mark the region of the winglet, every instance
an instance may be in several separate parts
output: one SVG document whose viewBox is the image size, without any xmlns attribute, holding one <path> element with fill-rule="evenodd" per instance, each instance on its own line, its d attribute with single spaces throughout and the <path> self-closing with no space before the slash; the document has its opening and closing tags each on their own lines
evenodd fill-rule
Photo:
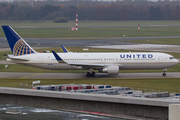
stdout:
<svg viewBox="0 0 180 120">
<path fill-rule="evenodd" d="M 69 52 L 68 51 L 62 44 L 61 47 L 64 52 L 65 53 Z"/>
<path fill-rule="evenodd" d="M 53 54 L 56 59 L 59 63 L 65 63 L 55 51 L 52 51 Z"/>
</svg>

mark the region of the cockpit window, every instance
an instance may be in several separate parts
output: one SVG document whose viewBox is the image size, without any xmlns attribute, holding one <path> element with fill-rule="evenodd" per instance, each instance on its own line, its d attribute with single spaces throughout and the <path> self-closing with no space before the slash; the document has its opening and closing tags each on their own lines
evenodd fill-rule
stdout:
<svg viewBox="0 0 180 120">
<path fill-rule="evenodd" d="M 176 59 L 173 57 L 169 57 L 169 59 Z"/>
</svg>

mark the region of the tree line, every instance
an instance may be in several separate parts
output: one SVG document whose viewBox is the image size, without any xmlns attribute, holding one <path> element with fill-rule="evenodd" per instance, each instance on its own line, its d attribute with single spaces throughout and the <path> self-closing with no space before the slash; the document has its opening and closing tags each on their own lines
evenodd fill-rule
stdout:
<svg viewBox="0 0 180 120">
<path fill-rule="evenodd" d="M 78 14 L 78 19 L 81 20 L 180 20 L 180 6 L 178 5 L 168 5 L 170 4 L 164 5 L 128 5 L 112 4 L 102 5 L 104 4 L 92 5 L 77 5 L 79 6 L 57 4 L 53 5 L 49 4 L 43 5 L 37 5 L 33 7 L 32 7 L 27 3 L 19 4 L 1 3 L 0 6 L 0 20 L 53 20 L 58 17 L 64 17 L 69 19 L 70 20 L 75 20 L 76 12 L 77 10 Z"/>
</svg>

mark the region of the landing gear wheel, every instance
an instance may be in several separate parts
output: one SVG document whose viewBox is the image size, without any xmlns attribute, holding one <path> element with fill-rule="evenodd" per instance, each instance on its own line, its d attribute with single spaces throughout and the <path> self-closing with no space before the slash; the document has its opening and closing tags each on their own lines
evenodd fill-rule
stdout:
<svg viewBox="0 0 180 120">
<path fill-rule="evenodd" d="M 87 72 L 86 77 L 90 77 L 91 76 L 90 72 Z"/>
<path fill-rule="evenodd" d="M 95 77 L 95 73 L 94 70 L 91 74 L 91 77 Z"/>
<path fill-rule="evenodd" d="M 166 76 L 166 73 L 161 74 L 164 76 Z"/>
<path fill-rule="evenodd" d="M 163 69 L 163 71 L 164 71 L 162 75 L 165 76 L 166 76 L 167 69 Z"/>
</svg>

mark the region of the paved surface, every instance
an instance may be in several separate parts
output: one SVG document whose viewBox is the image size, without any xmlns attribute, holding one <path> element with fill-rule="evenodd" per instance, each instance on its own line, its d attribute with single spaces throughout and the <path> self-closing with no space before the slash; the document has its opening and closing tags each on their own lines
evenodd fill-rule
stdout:
<svg viewBox="0 0 180 120">
<path fill-rule="evenodd" d="M 93 46 L 89 46 L 87 47 L 98 48 L 102 48 L 115 49 L 119 49 L 132 50 L 147 51 L 154 51 L 165 52 L 169 52 L 180 53 L 180 45 L 170 45 L 154 44 L 131 44 L 127 45 L 107 45 Z"/>
<path fill-rule="evenodd" d="M 106 39 L 108 38 L 99 37 L 96 39 L 95 37 L 81 38 L 75 38 L 77 39 L 69 38 L 35 38 L 25 38 L 25 40 L 32 48 L 39 47 L 60 47 L 60 45 L 64 45 L 68 47 L 78 47 L 95 46 L 104 46 L 121 45 L 138 45 L 140 44 L 132 43 L 124 43 L 127 41 L 140 40 L 164 38 L 180 38 L 180 36 L 166 36 L 164 37 L 113 37 Z M 0 48 L 9 48 L 8 42 L 7 41 L 5 37 L 0 37 Z M 146 51 L 146 48 L 145 49 Z"/>
<path fill-rule="evenodd" d="M 86 73 L 28 73 L 12 72 L 0 72 L 0 78 L 7 78 L 24 79 L 94 79 L 94 78 L 88 78 L 84 75 L 86 75 Z M 116 79 L 120 79 L 143 78 L 180 78 L 180 72 L 167 72 L 167 76 L 165 77 L 162 76 L 162 73 L 121 73 L 118 75 L 108 75 L 105 73 L 96 73 L 96 74 L 95 78 L 99 78 L 107 79 L 111 78 Z"/>
</svg>

